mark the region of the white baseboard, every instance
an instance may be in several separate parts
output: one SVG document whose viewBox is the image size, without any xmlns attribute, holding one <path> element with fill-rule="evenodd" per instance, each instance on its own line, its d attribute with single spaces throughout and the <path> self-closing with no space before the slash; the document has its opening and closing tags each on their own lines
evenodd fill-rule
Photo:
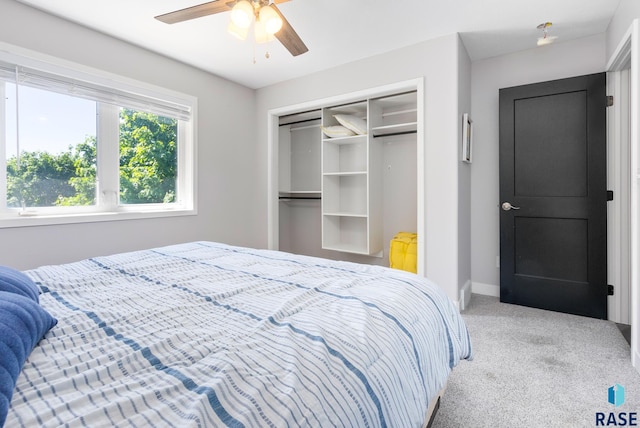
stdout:
<svg viewBox="0 0 640 428">
<path fill-rule="evenodd" d="M 500 297 L 500 289 L 499 285 L 488 284 L 476 282 L 472 282 L 471 289 L 472 293 L 490 296 L 496 297 Z"/>
<path fill-rule="evenodd" d="M 458 308 L 461 311 L 468 307 L 471 297 L 471 291 L 472 285 L 471 280 L 467 280 L 467 281 L 460 291 L 459 301 Z"/>
</svg>

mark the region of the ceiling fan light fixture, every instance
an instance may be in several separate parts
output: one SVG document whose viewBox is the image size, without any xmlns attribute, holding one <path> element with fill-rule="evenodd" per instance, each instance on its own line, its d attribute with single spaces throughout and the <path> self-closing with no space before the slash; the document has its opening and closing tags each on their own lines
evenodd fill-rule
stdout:
<svg viewBox="0 0 640 428">
<path fill-rule="evenodd" d="M 276 38 L 292 56 L 296 57 L 309 51 L 309 50 L 295 30 L 280 11 L 277 5 L 291 0 L 209 0 L 204 3 L 155 16 L 157 20 L 167 24 L 173 24 L 224 12 L 230 12 L 232 22 L 229 23 L 227 28 L 229 33 L 242 40 L 246 40 L 252 23 L 261 21 L 264 26 L 255 30 L 257 40 L 269 41 Z M 262 18 L 260 17 L 262 8 Z M 263 33 L 267 34 L 266 38 Z"/>
<path fill-rule="evenodd" d="M 537 41 L 537 46 L 542 46 L 550 44 L 554 42 L 557 38 L 557 36 L 549 36 L 548 33 L 548 29 L 552 26 L 552 22 L 545 22 L 543 23 L 538 25 L 537 28 L 538 29 L 542 30 L 543 34 L 543 36 L 538 38 Z"/>
<path fill-rule="evenodd" d="M 283 22 L 281 18 L 275 10 L 269 5 L 268 5 L 261 8 L 259 12 L 259 20 L 264 26 L 266 32 L 272 35 L 278 32 L 283 26 Z"/>
<path fill-rule="evenodd" d="M 254 28 L 255 38 L 256 43 L 266 43 L 274 40 L 275 38 L 274 34 L 269 34 L 266 30 L 264 23 L 260 20 L 256 20 Z"/>
<path fill-rule="evenodd" d="M 243 28 L 239 27 L 231 20 L 229 23 L 227 30 L 229 33 L 233 35 L 239 39 L 243 41 L 246 40 L 249 31 L 248 27 Z"/>
<path fill-rule="evenodd" d="M 549 36 L 545 37 L 542 37 L 538 38 L 537 42 L 537 46 L 542 46 L 550 44 L 554 42 L 557 38 L 557 36 Z"/>
<path fill-rule="evenodd" d="M 231 22 L 239 28 L 249 28 L 253 19 L 254 15 L 254 9 L 252 5 L 249 1 L 245 0 L 241 0 L 232 8 L 231 13 Z"/>
</svg>

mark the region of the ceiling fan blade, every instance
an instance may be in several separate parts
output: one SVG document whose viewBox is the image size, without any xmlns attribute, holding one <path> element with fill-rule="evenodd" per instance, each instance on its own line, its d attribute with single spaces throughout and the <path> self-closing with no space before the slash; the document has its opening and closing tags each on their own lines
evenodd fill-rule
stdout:
<svg viewBox="0 0 640 428">
<path fill-rule="evenodd" d="M 231 8 L 226 0 L 215 0 L 209 2 L 179 10 L 156 16 L 155 18 L 167 24 L 172 24 L 210 15 L 226 11 L 227 11 Z"/>
<path fill-rule="evenodd" d="M 293 28 L 282 14 L 275 4 L 271 4 L 271 6 L 279 15 L 283 22 L 283 27 L 274 35 L 294 57 L 309 51 L 307 47 Z"/>
</svg>

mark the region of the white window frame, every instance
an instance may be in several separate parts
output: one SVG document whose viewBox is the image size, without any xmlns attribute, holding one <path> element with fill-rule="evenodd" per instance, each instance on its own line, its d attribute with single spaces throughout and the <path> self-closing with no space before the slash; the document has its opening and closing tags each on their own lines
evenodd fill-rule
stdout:
<svg viewBox="0 0 640 428">
<path fill-rule="evenodd" d="M 177 201 L 169 203 L 119 205 L 119 107 L 98 101 L 98 126 L 100 139 L 97 146 L 98 168 L 96 183 L 96 204 L 92 206 L 68 207 L 41 207 L 24 210 L 6 207 L 6 162 L 5 119 L 6 115 L 4 102 L 0 102 L 0 228 L 121 220 L 190 215 L 197 215 L 196 186 L 196 157 L 197 145 L 196 136 L 197 98 L 192 96 L 48 56 L 0 42 L 0 61 L 8 62 L 38 70 L 111 88 L 117 91 L 158 99 L 188 107 L 191 113 L 189 120 L 178 120 L 177 139 L 177 151 L 178 173 L 176 179 Z M 4 84 L 0 84 L 0 100 L 4 100 Z"/>
</svg>

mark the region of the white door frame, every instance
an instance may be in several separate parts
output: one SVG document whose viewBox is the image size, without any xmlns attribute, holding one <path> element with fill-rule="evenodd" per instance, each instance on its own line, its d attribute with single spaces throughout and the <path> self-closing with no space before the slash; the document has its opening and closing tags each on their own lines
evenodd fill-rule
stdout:
<svg viewBox="0 0 640 428">
<path fill-rule="evenodd" d="M 620 178 L 626 180 L 629 186 L 629 275 L 631 310 L 631 355 L 632 365 L 640 372 L 640 355 L 639 351 L 640 339 L 640 262 L 640 218 L 639 214 L 640 186 L 639 152 L 640 96 L 640 51 L 639 26 L 638 19 L 635 19 L 616 49 L 607 66 L 607 70 L 613 78 L 613 84 L 609 89 L 618 90 L 622 88 L 619 84 L 622 70 L 629 70 L 629 109 L 628 113 L 629 123 L 615 121 L 609 124 L 612 128 L 627 126 L 629 131 L 629 141 L 628 158 L 630 162 L 630 176 Z M 610 131 L 615 135 L 619 136 L 626 131 L 622 129 L 614 129 Z M 620 94 L 613 93 L 614 97 L 620 98 Z M 613 140 L 612 145 L 620 142 Z M 621 244 L 619 240 L 617 244 L 619 249 Z"/>
<path fill-rule="evenodd" d="M 630 272 L 630 204 L 630 164 L 629 160 L 630 150 L 629 144 L 630 140 L 630 76 L 628 63 L 619 71 L 611 71 L 607 73 L 607 93 L 614 96 L 614 104 L 607 109 L 607 189 L 612 190 L 614 195 L 613 201 L 607 202 L 607 250 L 608 284 L 614 285 L 615 291 L 613 295 L 608 297 L 608 319 L 617 323 L 631 325 Z"/>
</svg>

